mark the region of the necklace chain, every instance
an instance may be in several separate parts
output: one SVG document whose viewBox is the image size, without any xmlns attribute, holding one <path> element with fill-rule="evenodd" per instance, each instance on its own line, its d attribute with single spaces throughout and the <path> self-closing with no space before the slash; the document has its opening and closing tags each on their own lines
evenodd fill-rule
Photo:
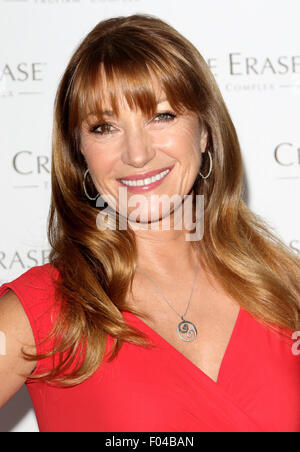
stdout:
<svg viewBox="0 0 300 452">
<path fill-rule="evenodd" d="M 195 329 L 196 330 L 195 326 L 192 323 L 185 320 L 185 316 L 188 310 L 191 301 L 195 286 L 196 278 L 198 273 L 199 265 L 200 262 L 198 261 L 193 283 L 191 292 L 187 306 L 187 307 L 183 315 L 181 315 L 177 312 L 164 295 L 158 286 L 146 272 L 138 267 L 141 272 L 151 281 L 157 290 L 158 292 L 164 299 L 174 312 L 181 318 L 183 322 L 187 323 L 191 323 Z"/>
</svg>

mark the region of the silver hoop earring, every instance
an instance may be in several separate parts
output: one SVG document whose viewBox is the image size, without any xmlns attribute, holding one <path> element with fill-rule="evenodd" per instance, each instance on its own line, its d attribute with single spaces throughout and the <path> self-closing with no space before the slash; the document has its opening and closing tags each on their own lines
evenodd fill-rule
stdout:
<svg viewBox="0 0 300 452">
<path fill-rule="evenodd" d="M 208 174 L 205 176 L 202 175 L 200 171 L 199 170 L 199 174 L 203 179 L 207 179 L 210 175 L 212 170 L 212 163 L 213 165 L 212 157 L 210 151 L 207 151 L 210 159 L 210 166 Z"/>
<path fill-rule="evenodd" d="M 87 194 L 86 185 L 86 178 L 89 171 L 89 170 L 88 168 L 85 172 L 83 180 L 83 186 L 85 194 L 88 199 L 92 201 L 96 200 L 99 196 L 99 192 L 96 197 L 93 198 L 89 196 L 88 192 Z"/>
</svg>

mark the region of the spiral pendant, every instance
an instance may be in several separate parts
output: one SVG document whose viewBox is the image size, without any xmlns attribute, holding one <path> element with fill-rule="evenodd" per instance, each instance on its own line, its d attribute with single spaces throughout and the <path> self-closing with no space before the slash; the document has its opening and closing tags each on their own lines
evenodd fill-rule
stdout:
<svg viewBox="0 0 300 452">
<path fill-rule="evenodd" d="M 178 324 L 177 329 L 177 333 L 180 339 L 184 341 L 192 341 L 196 339 L 197 333 L 197 329 L 195 325 L 191 322 L 184 319 Z"/>
</svg>

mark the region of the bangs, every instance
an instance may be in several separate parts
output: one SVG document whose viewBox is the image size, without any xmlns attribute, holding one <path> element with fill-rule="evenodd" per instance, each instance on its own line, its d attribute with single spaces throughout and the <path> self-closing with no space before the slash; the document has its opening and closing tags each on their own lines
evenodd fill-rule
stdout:
<svg viewBox="0 0 300 452">
<path fill-rule="evenodd" d="M 198 111 L 199 105 L 199 99 L 196 94 L 197 90 L 196 84 L 187 77 L 187 68 L 182 69 L 182 61 L 176 61 L 175 56 L 171 57 L 158 53 L 156 48 L 155 53 L 140 49 L 135 49 L 130 41 L 131 48 L 127 48 L 124 44 L 121 49 L 114 43 L 113 48 L 104 45 L 106 53 L 98 56 L 93 53 L 77 68 L 77 78 L 74 84 L 73 97 L 72 95 L 73 105 L 70 110 L 70 125 L 73 129 L 81 126 L 84 121 L 89 122 L 89 118 L 103 120 L 103 111 L 111 110 L 117 118 L 125 100 L 130 109 L 140 110 L 146 118 L 150 118 L 157 112 L 157 104 L 161 97 L 167 100 L 175 113 L 180 114 L 187 110 Z M 160 98 L 157 98 L 155 87 L 153 83 L 157 84 Z"/>
</svg>

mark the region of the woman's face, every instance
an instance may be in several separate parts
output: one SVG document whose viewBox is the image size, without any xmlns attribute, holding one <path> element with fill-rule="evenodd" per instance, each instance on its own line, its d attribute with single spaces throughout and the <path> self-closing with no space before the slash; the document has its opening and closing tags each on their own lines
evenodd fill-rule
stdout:
<svg viewBox="0 0 300 452">
<path fill-rule="evenodd" d="M 111 106 L 106 102 L 105 107 L 108 112 L 104 117 L 106 123 L 83 123 L 81 135 L 81 151 L 84 156 L 95 186 L 102 197 L 111 205 L 109 197 L 113 197 L 116 203 L 114 207 L 122 215 L 128 218 L 138 208 L 140 215 L 136 218 L 139 223 L 155 222 L 172 213 L 168 207 L 168 203 L 158 203 L 157 196 L 152 195 L 166 195 L 169 199 L 174 195 L 179 195 L 183 202 L 184 195 L 189 194 L 197 176 L 201 163 L 201 152 L 204 152 L 206 144 L 206 134 L 201 132 L 198 116 L 194 112 L 187 111 L 179 116 L 174 113 L 155 79 L 153 81 L 157 98 L 157 113 L 151 118 L 146 119 L 140 111 L 130 110 L 127 103 L 123 100 L 119 117 L 109 113 Z M 161 179 L 153 181 L 154 175 L 161 175 Z M 103 86 L 101 92 L 107 92 Z"/>
</svg>

